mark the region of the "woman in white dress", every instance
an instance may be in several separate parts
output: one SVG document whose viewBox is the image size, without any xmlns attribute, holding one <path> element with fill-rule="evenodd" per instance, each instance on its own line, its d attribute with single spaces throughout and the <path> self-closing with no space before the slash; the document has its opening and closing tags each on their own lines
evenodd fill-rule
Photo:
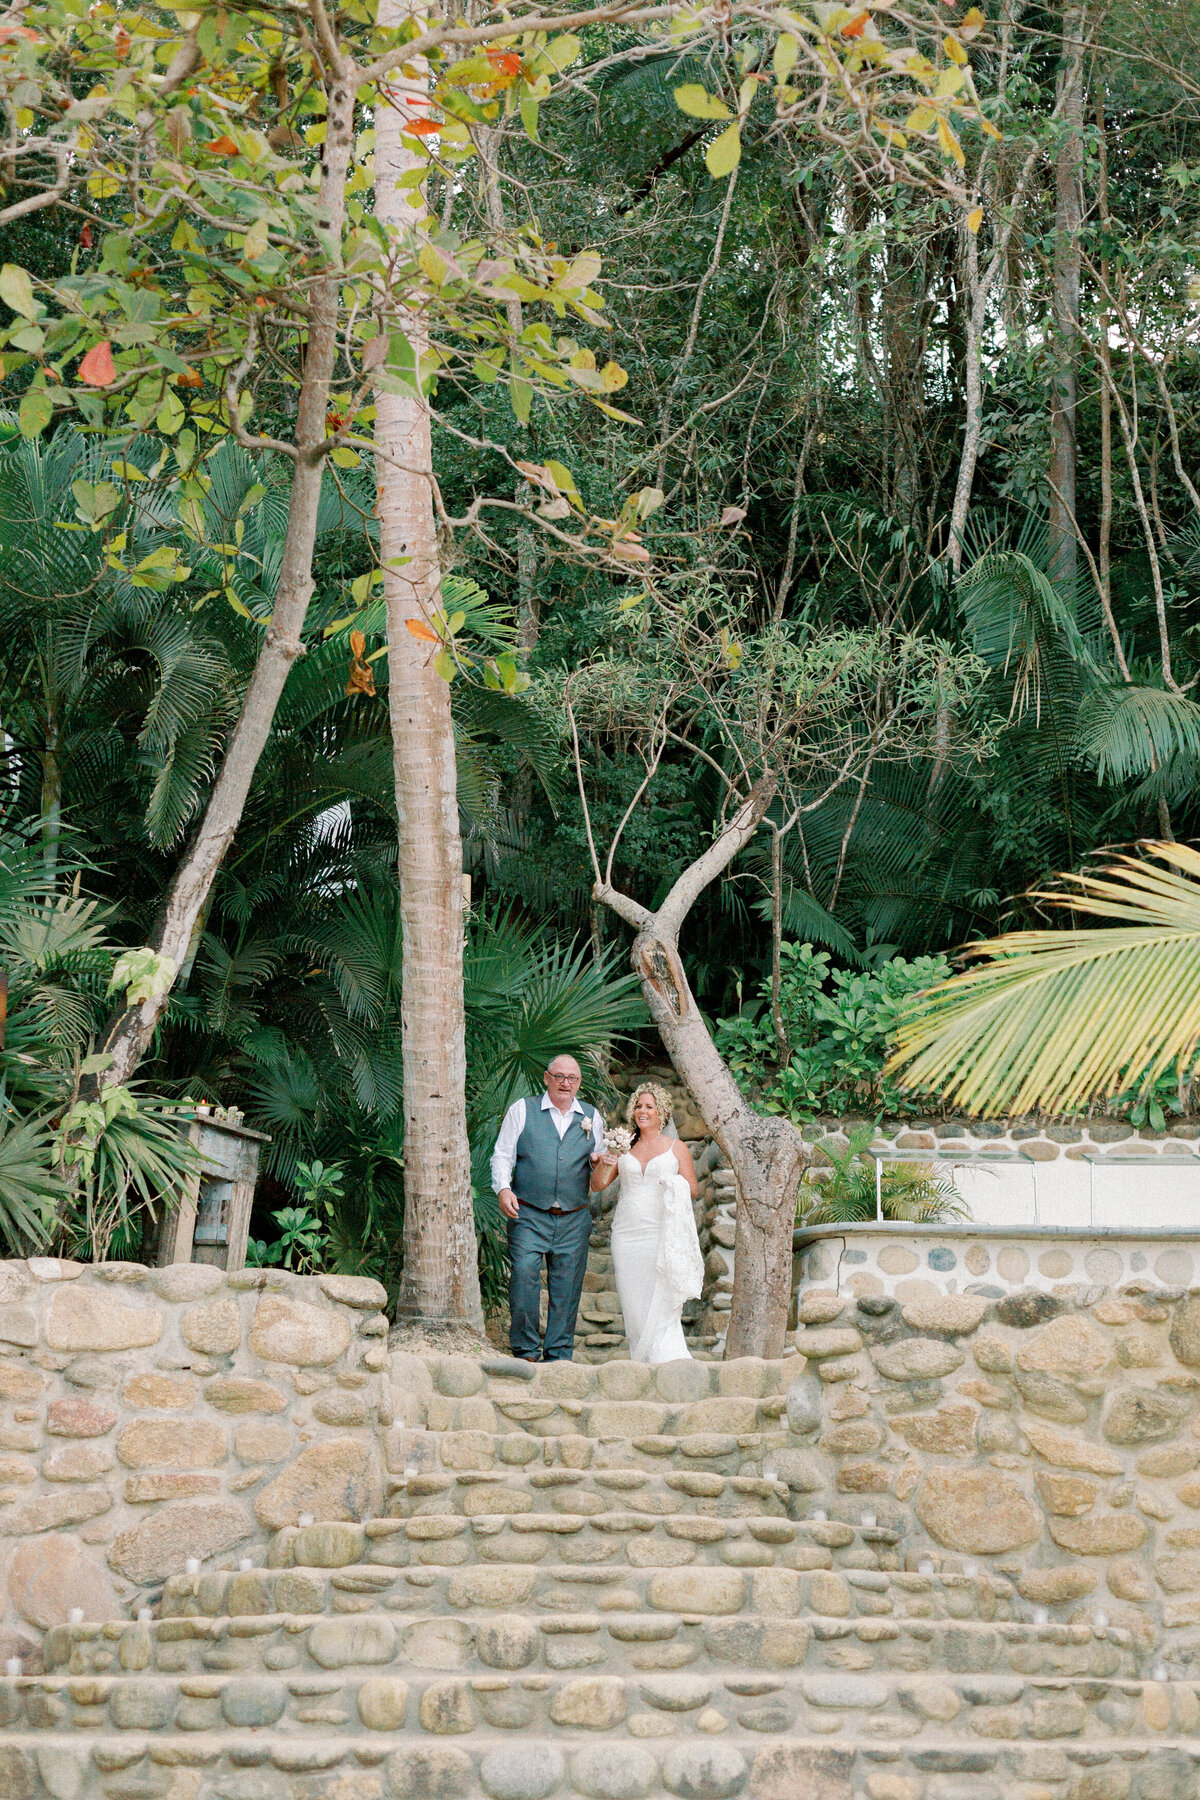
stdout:
<svg viewBox="0 0 1200 1800">
<path fill-rule="evenodd" d="M 604 1189 L 619 1172 L 621 1188 L 610 1235 L 614 1272 L 632 1361 L 657 1364 L 690 1357 L 680 1320 L 683 1301 L 701 1295 L 704 1269 L 692 1206 L 698 1188 L 691 1154 L 683 1144 L 664 1135 L 672 1112 L 669 1095 L 654 1083 L 644 1083 L 632 1094 L 626 1116 L 635 1130 L 630 1150 L 621 1156 L 606 1153 L 596 1163 L 591 1181 L 592 1190 Z"/>
</svg>

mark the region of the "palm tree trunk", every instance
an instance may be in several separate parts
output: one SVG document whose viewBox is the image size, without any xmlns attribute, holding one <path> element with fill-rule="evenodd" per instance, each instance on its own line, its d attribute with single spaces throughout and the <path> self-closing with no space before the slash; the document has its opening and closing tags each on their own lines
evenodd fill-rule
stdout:
<svg viewBox="0 0 1200 1800">
<path fill-rule="evenodd" d="M 1062 58 L 1059 75 L 1060 118 L 1065 131 L 1056 164 L 1056 211 L 1053 268 L 1051 359 L 1051 422 L 1049 535 L 1050 569 L 1059 578 L 1070 582 L 1076 572 L 1077 364 L 1079 345 L 1082 198 L 1081 194 L 1084 42 L 1086 7 L 1069 3 L 1064 8 Z"/>
<path fill-rule="evenodd" d="M 403 935 L 402 1038 L 405 1145 L 404 1271 L 396 1316 L 431 1323 L 453 1322 L 482 1327 L 465 1099 L 466 1058 L 463 994 L 463 870 L 449 685 L 431 666 L 431 644 L 407 630 L 410 622 L 429 626 L 440 605 L 441 567 L 433 501 L 431 425 L 428 404 L 417 392 L 396 394 L 378 389 L 376 422 L 378 510 L 389 640 L 389 690 L 399 842 L 398 867 Z M 390 104 L 376 107 L 376 217 L 397 237 L 410 237 L 424 215 L 416 191 L 396 184 L 422 160 L 403 140 L 404 96 L 425 91 L 425 80 L 395 77 Z M 398 319 L 418 364 L 428 345 L 427 325 L 421 314 L 408 312 Z M 405 0 L 382 0 L 379 29 L 398 29 L 412 13 Z"/>
</svg>

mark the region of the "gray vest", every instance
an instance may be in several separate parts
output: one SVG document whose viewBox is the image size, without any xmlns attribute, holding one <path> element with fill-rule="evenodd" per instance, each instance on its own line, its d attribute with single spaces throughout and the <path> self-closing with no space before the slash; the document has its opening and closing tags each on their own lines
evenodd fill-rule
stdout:
<svg viewBox="0 0 1200 1800">
<path fill-rule="evenodd" d="M 597 1110 L 586 1105 L 582 1114 L 572 1113 L 570 1124 L 561 1140 L 549 1109 L 543 1108 L 540 1097 L 526 1097 L 526 1121 L 518 1142 L 510 1186 L 521 1203 L 539 1211 L 557 1207 L 571 1212 L 588 1205 L 593 1144 L 592 1123 Z"/>
</svg>

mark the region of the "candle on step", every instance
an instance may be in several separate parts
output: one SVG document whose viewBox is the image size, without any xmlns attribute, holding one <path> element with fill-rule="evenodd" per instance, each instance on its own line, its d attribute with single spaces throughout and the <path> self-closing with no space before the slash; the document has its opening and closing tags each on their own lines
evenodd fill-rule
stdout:
<svg viewBox="0 0 1200 1800">
<path fill-rule="evenodd" d="M 1109 1621 L 1107 1613 L 1101 1610 L 1097 1610 L 1093 1616 L 1093 1625 L 1096 1633 L 1107 1632 Z"/>
<path fill-rule="evenodd" d="M 828 1515 L 826 1509 L 822 1508 L 814 1509 L 812 1516 L 813 1521 L 822 1523 L 827 1522 Z"/>
<path fill-rule="evenodd" d="M 137 1610 L 136 1617 L 138 1623 L 149 1623 L 152 1619 L 152 1612 L 150 1607 L 146 1606 L 140 1606 Z"/>
<path fill-rule="evenodd" d="M 83 1623 L 84 1619 L 84 1609 L 80 1607 L 74 1607 L 69 1610 L 68 1619 L 68 1623 L 72 1625 L 79 1625 Z"/>
<path fill-rule="evenodd" d="M 310 1513 L 300 1513 L 298 1520 L 299 1528 L 304 1529 L 313 1525 L 314 1521 L 314 1515 Z"/>
<path fill-rule="evenodd" d="M 22 1666 L 20 1657 L 11 1657 L 6 1660 L 5 1667 L 7 1676 L 12 1677 L 19 1677 L 22 1672 Z"/>
<path fill-rule="evenodd" d="M 1049 1620 L 1049 1614 L 1047 1608 L 1039 1606 L 1033 1609 L 1032 1619 L 1035 1626 L 1041 1627 L 1046 1625 Z"/>
<path fill-rule="evenodd" d="M 238 1569 L 243 1572 L 251 1570 L 253 1566 L 251 1557 L 241 1557 L 238 1563 Z"/>
<path fill-rule="evenodd" d="M 923 1559 L 918 1562 L 917 1571 L 920 1575 L 930 1577 L 935 1574 L 935 1565 L 931 1559 Z"/>
<path fill-rule="evenodd" d="M 198 1558 L 192 1557 L 186 1559 L 185 1566 L 185 1573 L 191 1576 L 198 1575 L 200 1571 L 200 1562 Z"/>
<path fill-rule="evenodd" d="M 875 1527 L 877 1523 L 877 1514 L 873 1511 L 866 1511 L 862 1514 L 861 1523 L 864 1528 L 870 1529 Z"/>
</svg>

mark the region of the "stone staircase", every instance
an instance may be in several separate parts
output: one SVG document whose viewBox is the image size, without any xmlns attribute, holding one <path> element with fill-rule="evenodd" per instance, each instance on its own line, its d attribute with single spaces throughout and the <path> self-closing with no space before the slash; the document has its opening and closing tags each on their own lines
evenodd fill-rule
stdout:
<svg viewBox="0 0 1200 1800">
<path fill-rule="evenodd" d="M 844 1400 L 862 1338 L 855 1325 L 815 1323 L 807 1335 L 810 1360 L 675 1363 L 655 1370 L 629 1363 L 529 1365 L 498 1358 L 392 1356 L 392 1389 L 408 1403 L 387 1436 L 384 1515 L 297 1520 L 272 1532 L 264 1550 L 172 1573 L 141 1617 L 59 1624 L 45 1634 L 42 1671 L 0 1681 L 0 1800 L 667 1800 L 1060 1800 L 1191 1800 L 1200 1752 L 1200 1677 L 1165 1667 L 1154 1614 L 1095 1610 L 1077 1564 L 1057 1564 L 1032 1583 L 1023 1558 L 1004 1554 L 1006 1486 L 964 1480 L 943 1503 L 942 1543 L 978 1536 L 1002 1546 L 985 1560 L 939 1546 L 894 1492 L 854 1491 L 866 1437 Z M 934 1379 L 923 1365 L 896 1373 L 893 1397 Z M 947 1363 L 948 1336 L 894 1340 L 938 1347 Z"/>
</svg>

